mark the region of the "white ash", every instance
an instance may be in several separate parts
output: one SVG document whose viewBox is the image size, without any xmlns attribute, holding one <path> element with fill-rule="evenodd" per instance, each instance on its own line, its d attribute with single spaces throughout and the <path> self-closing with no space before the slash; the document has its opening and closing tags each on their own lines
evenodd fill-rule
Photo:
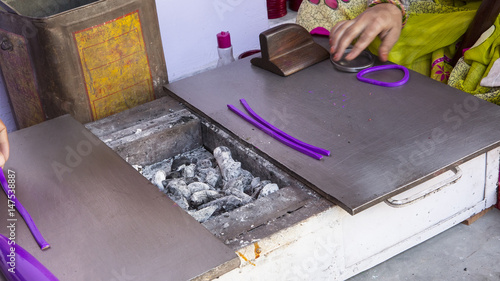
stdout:
<svg viewBox="0 0 500 281">
<path fill-rule="evenodd" d="M 215 148 L 213 155 L 203 147 L 145 167 L 134 167 L 138 170 L 141 170 L 143 175 L 162 191 L 168 195 L 173 201 L 200 222 L 204 222 L 212 217 L 228 212 L 274 192 L 279 189 L 278 185 L 268 180 L 262 180 L 258 177 L 254 177 L 251 172 L 241 168 L 241 163 L 232 158 L 231 152 L 227 147 L 222 146 Z"/>
<path fill-rule="evenodd" d="M 155 186 L 156 186 L 162 191 L 164 191 L 165 188 L 162 182 L 166 180 L 166 173 L 165 171 L 160 169 L 161 170 L 157 170 L 153 177 L 152 182 Z"/>
</svg>

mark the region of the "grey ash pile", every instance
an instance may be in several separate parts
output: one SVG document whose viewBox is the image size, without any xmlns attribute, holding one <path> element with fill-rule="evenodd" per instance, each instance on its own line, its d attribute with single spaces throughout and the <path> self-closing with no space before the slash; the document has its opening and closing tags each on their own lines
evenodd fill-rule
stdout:
<svg viewBox="0 0 500 281">
<path fill-rule="evenodd" d="M 205 150 L 196 152 L 191 152 L 176 156 L 172 159 L 170 167 L 166 166 L 152 171 L 153 175 L 150 180 L 162 191 L 197 220 L 203 222 L 210 218 L 235 209 L 278 190 L 278 185 L 268 180 L 262 180 L 241 167 L 241 163 L 233 159 L 230 151 L 227 147 L 221 146 L 214 149 L 214 155 Z"/>
</svg>

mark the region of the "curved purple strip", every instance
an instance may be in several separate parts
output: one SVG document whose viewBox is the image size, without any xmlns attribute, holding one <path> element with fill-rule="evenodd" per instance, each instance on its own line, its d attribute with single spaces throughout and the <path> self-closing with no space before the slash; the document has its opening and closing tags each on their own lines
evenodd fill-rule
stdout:
<svg viewBox="0 0 500 281">
<path fill-rule="evenodd" d="M 250 115 L 263 125 L 282 136 L 290 141 L 295 143 L 308 149 L 317 153 L 324 154 L 322 155 L 330 156 L 330 151 L 327 150 L 322 148 L 317 147 L 301 141 L 287 134 L 274 126 L 265 120 L 253 111 L 246 101 L 245 99 L 240 99 L 240 102 Z"/>
<path fill-rule="evenodd" d="M 286 145 L 313 158 L 318 160 L 322 158 L 322 155 L 319 154 L 288 140 L 251 118 L 238 109 L 232 105 L 228 104 L 227 107 L 239 116 L 245 120 L 274 138 Z"/>
<path fill-rule="evenodd" d="M 387 87 L 395 87 L 403 85 L 409 80 L 409 72 L 407 68 L 403 66 L 394 64 L 390 65 L 386 65 L 376 66 L 365 69 L 361 71 L 357 74 L 357 79 L 360 81 L 373 84 L 375 85 Z M 404 76 L 400 81 L 394 82 L 385 82 L 367 78 L 361 77 L 364 75 L 368 73 L 374 72 L 377 71 L 386 70 L 389 69 L 399 69 L 403 71 L 404 72 Z"/>
<path fill-rule="evenodd" d="M 57 281 L 58 279 L 42 264 L 27 251 L 12 240 L 0 234 L 0 270 L 9 281 Z M 15 249 L 15 251 L 11 251 L 11 247 Z"/>
<path fill-rule="evenodd" d="M 50 247 L 50 244 L 46 242 L 36 226 L 33 220 L 26 209 L 24 207 L 18 200 L 16 196 L 11 200 L 14 202 L 16 208 L 21 216 L 22 216 L 31 232 L 41 249 L 44 250 Z M 8 184 L 6 179 L 1 168 L 0 169 L 0 183 L 7 197 L 9 196 L 8 188 Z"/>
</svg>

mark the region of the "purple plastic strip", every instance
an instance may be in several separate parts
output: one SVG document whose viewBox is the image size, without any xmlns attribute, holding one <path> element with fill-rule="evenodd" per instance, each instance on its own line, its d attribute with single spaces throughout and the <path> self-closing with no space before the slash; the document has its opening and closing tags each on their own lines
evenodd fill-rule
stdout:
<svg viewBox="0 0 500 281">
<path fill-rule="evenodd" d="M 57 281 L 58 279 L 41 263 L 22 247 L 16 243 L 12 243 L 12 241 L 6 237 L 0 234 L 0 270 L 7 279 L 7 280 L 20 281 Z M 13 247 L 15 250 L 15 260 L 11 261 Z"/>
<path fill-rule="evenodd" d="M 373 84 L 376 85 L 386 87 L 395 87 L 403 85 L 408 82 L 409 78 L 409 72 L 407 68 L 403 66 L 394 64 L 390 65 L 386 65 L 376 66 L 365 69 L 361 71 L 357 74 L 357 79 L 360 81 Z M 377 71 L 386 70 L 388 69 L 399 69 L 403 71 L 404 72 L 404 76 L 400 81 L 394 82 L 385 82 L 367 78 L 361 77 L 368 73 L 374 72 Z"/>
<path fill-rule="evenodd" d="M 263 125 L 282 136 L 290 141 L 295 143 L 317 153 L 324 154 L 322 155 L 330 156 L 330 151 L 327 150 L 322 148 L 317 147 L 301 141 L 287 134 L 274 126 L 265 120 L 253 111 L 246 101 L 245 99 L 240 99 L 240 101 L 243 106 L 251 116 Z"/>
<path fill-rule="evenodd" d="M 0 170 L 0 183 L 5 193 L 9 199 L 14 202 L 15 207 L 23 218 L 35 239 L 38 244 L 42 250 L 44 250 L 50 247 L 50 244 L 46 242 L 36 226 L 33 220 L 27 211 L 24 207 L 19 201 L 15 195 L 12 199 L 8 197 L 14 194 L 9 194 L 9 190 L 7 181 L 3 173 L 2 167 Z"/>
<path fill-rule="evenodd" d="M 228 104 L 228 108 L 248 122 L 284 144 L 292 148 L 313 158 L 318 160 L 322 158 L 323 156 L 297 144 L 292 142 L 273 131 L 251 118 L 241 111 L 232 105 Z"/>
</svg>

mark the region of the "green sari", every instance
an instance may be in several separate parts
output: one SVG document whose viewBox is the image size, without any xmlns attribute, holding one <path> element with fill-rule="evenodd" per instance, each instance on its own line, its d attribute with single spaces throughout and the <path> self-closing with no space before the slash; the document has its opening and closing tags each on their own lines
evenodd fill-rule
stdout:
<svg viewBox="0 0 500 281">
<path fill-rule="evenodd" d="M 500 105 L 500 89 L 480 86 L 479 81 L 486 76 L 494 61 L 499 57 L 500 29 L 496 28 L 494 34 L 489 37 L 481 44 L 466 51 L 455 67 L 451 66 L 450 61 L 455 54 L 457 44 L 472 21 L 481 1 L 469 1 L 437 0 L 433 2 L 411 2 L 408 21 L 402 31 L 399 39 L 389 54 L 389 60 L 441 82 L 475 95 L 481 98 Z M 328 9 L 321 0 L 319 5 L 312 4 L 304 0 L 297 15 L 297 23 L 303 26 L 310 31 L 317 27 L 323 27 L 329 30 L 339 21 L 353 19 L 366 9 L 366 1 L 360 1 L 352 0 L 341 5 L 340 0 L 338 9 Z M 372 53 L 377 54 L 381 39 L 376 38 L 368 48 Z M 494 25 L 500 24 L 498 18 Z"/>
</svg>

